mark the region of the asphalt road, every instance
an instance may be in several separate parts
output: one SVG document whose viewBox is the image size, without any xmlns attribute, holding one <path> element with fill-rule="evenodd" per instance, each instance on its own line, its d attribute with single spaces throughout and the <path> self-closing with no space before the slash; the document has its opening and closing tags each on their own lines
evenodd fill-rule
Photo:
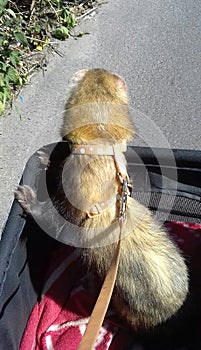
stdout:
<svg viewBox="0 0 201 350">
<path fill-rule="evenodd" d="M 76 71 L 83 68 L 103 67 L 121 75 L 125 78 L 129 91 L 131 112 L 136 125 L 137 136 L 133 144 L 140 145 L 146 144 L 150 146 L 192 149 L 201 149 L 201 100 L 200 96 L 201 76 L 201 9 L 199 0 L 190 1 L 186 0 L 177 1 L 173 0 L 160 1 L 134 0 L 112 0 L 100 7 L 97 14 L 81 23 L 80 30 L 87 31 L 91 33 L 77 40 L 71 39 L 59 44 L 59 50 L 63 53 L 63 57 L 56 55 L 50 57 L 48 66 L 44 76 L 41 71 L 32 79 L 31 83 L 22 90 L 23 100 L 18 99 L 17 107 L 21 115 L 21 120 L 15 108 L 10 116 L 1 120 L 1 161 L 0 165 L 1 187 L 1 194 L 0 223 L 2 227 L 7 217 L 13 198 L 12 190 L 18 183 L 26 162 L 31 154 L 42 145 L 57 141 L 60 137 L 59 132 L 64 104 L 68 91 L 68 79 Z"/>
</svg>

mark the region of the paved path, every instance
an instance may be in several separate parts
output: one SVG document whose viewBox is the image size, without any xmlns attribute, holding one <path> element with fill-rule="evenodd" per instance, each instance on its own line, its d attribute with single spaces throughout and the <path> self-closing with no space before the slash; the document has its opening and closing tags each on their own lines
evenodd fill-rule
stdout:
<svg viewBox="0 0 201 350">
<path fill-rule="evenodd" d="M 31 84 L 23 89 L 24 102 L 18 100 L 17 105 L 22 117 L 21 121 L 15 109 L 10 116 L 2 120 L 1 143 L 2 159 L 0 164 L 1 192 L 0 222 L 2 226 L 6 219 L 13 198 L 12 190 L 19 181 L 25 164 L 30 155 L 37 149 L 43 145 L 58 140 L 62 113 L 68 90 L 67 80 L 74 72 L 82 68 L 101 67 L 111 70 L 123 76 L 127 82 L 129 90 L 132 114 L 137 127 L 138 136 L 134 142 L 140 145 L 145 143 L 152 146 L 197 149 L 201 149 L 201 100 L 200 96 L 201 76 L 201 23 L 200 19 L 201 11 L 199 0 L 190 1 L 184 0 L 177 2 L 173 0 L 162 1 L 132 0 L 111 0 L 100 8 L 99 13 L 81 24 L 81 29 L 91 33 L 77 40 L 71 39 L 60 44 L 59 49 L 63 52 L 64 57 L 55 56 L 51 57 L 45 76 L 40 72 L 33 78 Z"/>
</svg>

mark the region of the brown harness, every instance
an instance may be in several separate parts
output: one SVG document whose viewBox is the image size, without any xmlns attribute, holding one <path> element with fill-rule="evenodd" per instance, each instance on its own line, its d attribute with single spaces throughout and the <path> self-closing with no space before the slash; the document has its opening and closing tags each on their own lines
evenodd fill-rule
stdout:
<svg viewBox="0 0 201 350">
<path fill-rule="evenodd" d="M 71 153 L 77 155 L 110 155 L 114 157 L 115 165 L 116 165 L 118 180 L 119 178 L 120 189 L 115 201 L 120 201 L 118 220 L 119 220 L 120 230 L 119 238 L 111 263 L 92 313 L 84 335 L 79 345 L 78 350 L 91 350 L 93 349 L 110 302 L 116 279 L 118 268 L 120 255 L 121 239 L 123 231 L 123 226 L 126 218 L 127 200 L 127 196 L 131 194 L 128 174 L 122 158 L 122 152 L 126 151 L 126 144 L 117 144 L 115 145 L 70 145 Z M 99 215 L 111 205 L 115 202 L 111 200 L 111 204 L 107 201 L 98 203 L 91 208 L 87 214 L 91 217 Z"/>
</svg>

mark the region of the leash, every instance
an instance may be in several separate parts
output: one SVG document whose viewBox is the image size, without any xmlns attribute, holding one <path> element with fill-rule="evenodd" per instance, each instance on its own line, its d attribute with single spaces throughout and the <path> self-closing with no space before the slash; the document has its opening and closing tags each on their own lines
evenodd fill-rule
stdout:
<svg viewBox="0 0 201 350">
<path fill-rule="evenodd" d="M 112 259 L 111 264 L 106 276 L 100 292 L 97 300 L 93 310 L 88 324 L 86 330 L 80 343 L 77 350 L 92 350 L 98 337 L 99 332 L 103 322 L 110 302 L 114 287 L 116 279 L 118 269 L 120 253 L 121 239 L 122 232 L 123 228 L 122 222 L 121 220 L 120 227 L 120 235 L 119 239 L 114 255 Z"/>
<path fill-rule="evenodd" d="M 93 310 L 88 324 L 86 330 L 80 343 L 77 350 L 90 350 L 94 349 L 94 346 L 98 337 L 99 332 L 105 317 L 112 295 L 114 288 L 118 270 L 120 256 L 121 240 L 123 233 L 123 228 L 126 217 L 126 211 L 128 190 L 128 180 L 124 178 L 122 186 L 121 206 L 119 212 L 119 221 L 120 231 L 119 238 L 112 260 L 108 271 L 103 284 L 97 300 Z"/>
<path fill-rule="evenodd" d="M 71 145 L 69 144 L 72 154 L 77 155 L 110 155 L 114 157 L 118 179 L 120 184 L 116 201 L 120 201 L 119 211 L 119 215 L 118 217 L 120 230 L 118 242 L 107 273 L 95 305 L 85 332 L 79 345 L 77 350 L 93 350 L 101 327 L 111 299 L 114 288 L 117 275 L 120 257 L 121 240 L 122 238 L 124 225 L 126 217 L 127 202 L 127 198 L 131 193 L 128 174 L 121 153 L 126 151 L 126 144 L 106 145 Z M 108 201 L 98 203 L 87 213 L 89 218 L 93 218 L 95 216 L 100 214 L 112 204 L 114 203 L 112 199 Z"/>
</svg>

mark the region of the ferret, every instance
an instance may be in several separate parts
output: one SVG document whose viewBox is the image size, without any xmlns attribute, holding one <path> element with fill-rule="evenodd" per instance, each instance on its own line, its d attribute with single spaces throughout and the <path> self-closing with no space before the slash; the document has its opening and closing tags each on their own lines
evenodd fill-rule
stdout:
<svg viewBox="0 0 201 350">
<path fill-rule="evenodd" d="M 119 203 L 117 199 L 121 187 L 119 173 L 123 172 L 127 174 L 127 167 L 126 160 L 123 154 L 126 145 L 136 133 L 129 111 L 127 89 L 125 81 L 119 76 L 103 69 L 85 69 L 75 73 L 71 79 L 71 91 L 66 106 L 62 129 L 62 135 L 68 143 L 68 151 L 64 160 L 59 166 L 59 176 L 54 190 L 48 200 L 42 203 L 37 200 L 36 193 L 28 186 L 19 186 L 15 192 L 15 196 L 25 210 L 29 212 L 41 223 L 48 222 L 49 228 L 55 231 L 55 237 L 60 237 L 61 231 L 64 242 L 78 246 L 83 256 L 83 262 L 103 280 L 109 267 L 118 239 L 119 228 L 118 223 Z M 117 313 L 126 323 L 131 330 L 141 330 L 153 327 L 170 318 L 182 305 L 188 293 L 188 271 L 183 257 L 179 250 L 171 240 L 163 227 L 153 219 L 152 213 L 133 198 L 128 197 L 124 233 L 122 238 L 119 267 L 112 299 L 112 303 Z M 55 214 L 50 208 L 52 204 L 63 221 L 56 219 Z"/>
</svg>

